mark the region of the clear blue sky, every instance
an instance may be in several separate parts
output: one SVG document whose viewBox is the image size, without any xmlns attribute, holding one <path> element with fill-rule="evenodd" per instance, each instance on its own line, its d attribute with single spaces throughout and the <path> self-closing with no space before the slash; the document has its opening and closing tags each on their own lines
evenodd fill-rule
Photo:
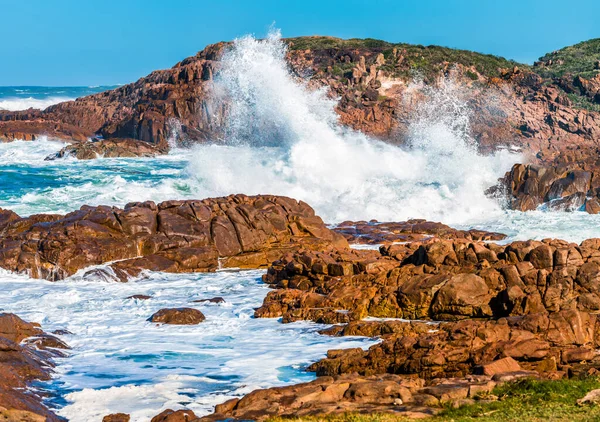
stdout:
<svg viewBox="0 0 600 422">
<path fill-rule="evenodd" d="M 341 37 L 371 37 L 390 41 L 441 45 L 495 54 L 525 62 L 532 62 L 544 53 L 587 39 L 600 37 L 600 0 L 569 2 L 554 0 L 340 0 L 308 0 L 296 1 L 274 0 L 235 1 L 149 0 L 0 0 L 0 85 L 98 85 L 130 82 L 156 69 L 170 67 L 181 59 L 194 54 L 208 44 L 250 33 L 263 36 L 274 21 L 285 37 L 304 35 L 329 35 Z"/>
</svg>

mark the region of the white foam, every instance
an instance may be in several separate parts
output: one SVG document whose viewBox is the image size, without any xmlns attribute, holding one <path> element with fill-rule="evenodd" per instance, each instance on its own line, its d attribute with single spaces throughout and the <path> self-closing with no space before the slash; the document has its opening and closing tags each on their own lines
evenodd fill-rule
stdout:
<svg viewBox="0 0 600 422">
<path fill-rule="evenodd" d="M 190 408 L 199 414 L 209 413 L 215 404 L 260 388 L 313 380 L 314 375 L 302 371 L 306 365 L 325 356 L 326 350 L 334 348 L 369 346 L 371 340 L 322 336 L 316 332 L 324 327 L 310 323 L 281 324 L 277 319 L 254 319 L 252 315 L 270 289 L 259 281 L 264 271 L 225 272 L 209 274 L 172 274 L 148 273 L 145 278 L 127 283 L 102 282 L 97 279 L 85 279 L 82 272 L 68 280 L 55 283 L 27 278 L 0 271 L 0 290 L 8 293 L 0 296 L 0 311 L 16 312 L 24 319 L 41 323 L 45 330 L 66 329 L 74 334 L 62 337 L 72 347 L 71 356 L 57 361 L 56 377 L 48 389 L 62 393 L 67 404 L 57 412 L 73 422 L 97 421 L 106 414 L 118 412 L 132 413 L 132 420 L 146 421 L 166 408 Z M 206 320 L 197 326 L 159 326 L 146 321 L 152 314 L 162 308 L 184 306 L 199 308 L 206 316 Z M 215 297 L 222 296 L 227 302 L 221 305 L 191 303 L 196 299 Z M 136 293 L 154 297 L 148 301 L 124 299 Z"/>
<path fill-rule="evenodd" d="M 285 46 L 276 32 L 263 41 L 249 36 L 236 40 L 233 47 L 222 59 L 222 69 L 217 79 L 215 91 L 225 101 L 231 104 L 227 127 L 226 145 L 197 146 L 189 167 L 189 174 L 197 180 L 197 192 L 210 196 L 243 192 L 247 194 L 269 193 L 286 195 L 307 201 L 326 221 L 335 222 L 350 219 L 402 220 L 413 217 L 441 220 L 447 223 L 460 223 L 489 217 L 490 213 L 502 213 L 499 204 L 484 195 L 484 190 L 495 183 L 519 157 L 504 150 L 488 156 L 478 154 L 469 132 L 467 103 L 458 96 L 459 91 L 451 81 L 442 82 L 440 89 L 427 91 L 428 101 L 416 111 L 410 126 L 410 143 L 405 149 L 372 139 L 365 135 L 339 125 L 334 110 L 335 100 L 328 98 L 324 90 L 309 90 L 305 81 L 295 78 L 290 72 L 285 61 Z"/>
<path fill-rule="evenodd" d="M 25 98 L 17 97 L 5 97 L 0 100 L 0 110 L 19 111 L 31 108 L 43 110 L 50 106 L 61 102 L 73 100 L 75 98 L 55 96 L 53 97 L 48 97 L 41 99 L 30 97 Z"/>
<path fill-rule="evenodd" d="M 14 164 L 43 165 L 44 159 L 52 153 L 56 152 L 65 146 L 65 143 L 56 141 L 50 141 L 44 136 L 34 141 L 15 140 L 7 143 L 0 143 L 0 162 L 3 166 Z"/>
</svg>

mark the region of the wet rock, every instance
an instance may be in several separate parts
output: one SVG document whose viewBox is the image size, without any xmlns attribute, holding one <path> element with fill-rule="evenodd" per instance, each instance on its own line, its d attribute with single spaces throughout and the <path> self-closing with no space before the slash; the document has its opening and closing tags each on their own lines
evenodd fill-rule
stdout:
<svg viewBox="0 0 600 422">
<path fill-rule="evenodd" d="M 150 317 L 149 321 L 156 323 L 170 324 L 175 325 L 195 325 L 205 320 L 205 316 L 198 310 L 191 308 L 174 308 L 170 309 L 161 309 Z"/>
<path fill-rule="evenodd" d="M 130 415 L 122 413 L 118 413 L 114 414 L 111 414 L 103 417 L 102 422 L 129 422 L 130 420 Z"/>
<path fill-rule="evenodd" d="M 555 211 L 573 211 L 584 210 L 590 213 L 594 214 L 600 211 L 596 188 L 597 180 L 600 176 L 600 166 L 596 165 L 598 152 L 590 148 L 587 157 L 579 157 L 572 162 L 553 161 L 542 165 L 532 165 L 515 164 L 511 171 L 507 173 L 500 183 L 506 187 L 506 192 L 509 204 L 512 209 L 527 211 L 535 209 L 542 204 Z M 565 160 L 564 156 L 559 160 Z"/>
<path fill-rule="evenodd" d="M 195 300 L 192 302 L 197 303 L 211 303 L 218 304 L 225 303 L 225 300 L 221 297 L 212 297 L 214 298 L 204 299 Z"/>
<path fill-rule="evenodd" d="M 49 156 L 44 160 L 49 161 L 69 157 L 86 160 L 101 158 L 132 157 L 153 157 L 167 153 L 168 149 L 164 147 L 160 147 L 146 142 L 132 139 L 112 139 L 110 140 L 101 140 L 92 142 L 90 141 L 69 145 L 63 148 L 58 152 Z"/>
<path fill-rule="evenodd" d="M 143 295 L 139 294 L 137 295 L 133 295 L 126 298 L 126 299 L 143 300 L 148 300 L 152 298 L 152 296 L 147 295 Z"/>
<path fill-rule="evenodd" d="M 29 421 L 34 422 L 41 421 L 56 422 L 63 420 L 46 408 L 42 401 L 42 397 L 33 390 L 28 389 L 32 383 L 51 379 L 52 358 L 62 355 L 56 348 L 67 348 L 60 340 L 46 334 L 40 329 L 39 325 L 26 322 L 14 314 L 2 313 L 0 317 L 0 420 L 13 421 Z"/>
</svg>

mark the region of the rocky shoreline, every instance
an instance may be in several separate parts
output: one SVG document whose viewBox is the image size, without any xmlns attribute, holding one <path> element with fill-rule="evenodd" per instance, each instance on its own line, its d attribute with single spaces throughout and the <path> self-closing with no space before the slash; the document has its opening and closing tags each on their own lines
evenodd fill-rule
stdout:
<svg viewBox="0 0 600 422">
<path fill-rule="evenodd" d="M 76 275 L 91 281 L 126 282 L 149 271 L 176 273 L 209 272 L 225 269 L 268 269 L 262 280 L 272 288 L 254 314 L 255 318 L 280 318 L 283 324 L 305 320 L 324 325 L 321 335 L 372 337 L 380 341 L 368 349 L 330 350 L 325 358 L 307 367 L 318 376 L 310 383 L 258 390 L 216 406 L 213 414 L 199 418 L 190 410 L 165 410 L 151 421 L 172 422 L 199 420 L 263 420 L 267 418 L 344 413 L 387 413 L 414 418 L 433 416 L 445 408 L 495 400 L 492 391 L 499 385 L 526 378 L 557 380 L 600 375 L 600 239 L 589 239 L 578 244 L 556 239 L 503 242 L 505 234 L 475 230 L 458 230 L 441 223 L 416 220 L 402 222 L 348 221 L 329 228 L 307 203 L 283 196 L 241 194 L 218 198 L 129 203 L 123 207 L 86 206 L 65 215 L 39 214 L 24 217 L 0 208 L 0 269 L 54 282 Z M 324 88 L 338 100 L 336 111 L 341 123 L 391 143 L 407 143 L 408 119 L 427 94 L 427 88 L 414 89 L 409 75 L 417 60 L 423 64 L 425 87 L 435 87 L 450 79 L 459 86 L 473 112 L 472 135 L 480 152 L 488 153 L 507 148 L 518 149 L 527 163 L 518 163 L 487 193 L 505 200 L 512 210 L 529 211 L 544 207 L 555 210 L 600 213 L 599 151 L 600 147 L 600 74 L 555 74 L 556 59 L 543 60 L 531 67 L 477 54 L 446 49 L 324 37 L 289 38 L 286 58 L 295 77 L 307 80 L 311 88 Z M 167 70 L 156 71 L 135 83 L 40 110 L 0 113 L 0 141 L 51 139 L 66 140 L 72 144 L 47 158 L 151 157 L 165 153 L 174 145 L 200 143 L 219 138 L 228 112 L 227 101 L 216 101 L 211 87 L 227 43 L 214 44 Z M 51 376 L 52 361 L 67 345 L 13 314 L 0 314 L 0 420 L 60 421 L 30 386 Z M 207 320 L 202 311 L 187 308 L 163 308 L 147 318 L 155 324 L 196 325 Z M 106 415 L 105 422 L 130 421 L 129 414 Z"/>
<path fill-rule="evenodd" d="M 503 245 L 492 242 L 504 238 L 504 234 L 456 230 L 442 224 L 416 220 L 394 223 L 346 222 L 330 231 L 308 205 L 285 197 L 240 195 L 197 201 L 130 204 L 123 209 L 107 207 L 86 207 L 65 216 L 40 215 L 23 218 L 4 210 L 0 227 L 1 267 L 57 281 L 91 265 L 110 265 L 85 271 L 87 275 L 124 282 L 144 270 L 175 272 L 210 271 L 222 267 L 261 268 L 271 263 L 263 280 L 273 287 L 255 313 L 256 318 L 281 318 L 282 323 L 305 320 L 334 325 L 322 331 L 322 335 L 374 337 L 382 340 L 369 349 L 330 350 L 326 358 L 308 367 L 319 376 L 316 381 L 305 384 L 261 390 L 217 406 L 214 414 L 201 420 L 242 419 L 260 420 L 273 416 L 292 416 L 352 412 L 390 412 L 411 417 L 433 416 L 446 405 L 461 406 L 488 397 L 495 386 L 522 378 L 555 379 L 595 374 L 600 370 L 598 306 L 600 302 L 600 242 L 595 238 L 576 244 L 558 240 L 515 242 Z M 193 308 L 164 309 L 150 317 L 153 322 L 172 324 L 201 324 L 205 316 Z M 46 341 L 64 347 L 60 341 L 44 335 L 37 327 L 12 318 L 25 328 L 26 336 L 35 335 L 45 340 L 18 346 L 23 337 L 13 338 L 9 352 L 31 353 L 31 345 L 41 348 Z M 191 411 L 171 411 L 156 417 L 155 421 L 196 420 Z M 345 238 L 371 244 L 384 240 L 380 249 L 352 250 Z M 44 380 L 49 372 L 40 370 L 32 376 Z M 125 415 L 112 415 L 105 420 L 127 420 Z"/>
<path fill-rule="evenodd" d="M 34 382 L 50 379 L 53 366 L 52 358 L 64 355 L 61 350 L 68 349 L 67 345 L 57 338 L 43 332 L 37 324 L 27 323 L 14 314 L 0 313 L 0 420 L 10 422 L 26 421 L 31 422 L 56 422 L 64 420 L 53 413 L 42 402 L 43 397 L 28 388 Z"/>
</svg>

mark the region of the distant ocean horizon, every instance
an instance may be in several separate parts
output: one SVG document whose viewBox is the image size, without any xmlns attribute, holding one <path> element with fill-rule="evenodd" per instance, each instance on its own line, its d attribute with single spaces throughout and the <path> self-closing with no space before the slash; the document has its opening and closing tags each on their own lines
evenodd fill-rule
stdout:
<svg viewBox="0 0 600 422">
<path fill-rule="evenodd" d="M 73 100 L 80 97 L 105 91 L 116 88 L 121 85 L 104 85 L 100 86 L 66 86 L 62 87 L 52 86 L 0 86 L 0 110 L 7 110 L 12 111 L 25 110 L 30 108 L 43 109 L 55 104 L 65 101 Z"/>
</svg>

